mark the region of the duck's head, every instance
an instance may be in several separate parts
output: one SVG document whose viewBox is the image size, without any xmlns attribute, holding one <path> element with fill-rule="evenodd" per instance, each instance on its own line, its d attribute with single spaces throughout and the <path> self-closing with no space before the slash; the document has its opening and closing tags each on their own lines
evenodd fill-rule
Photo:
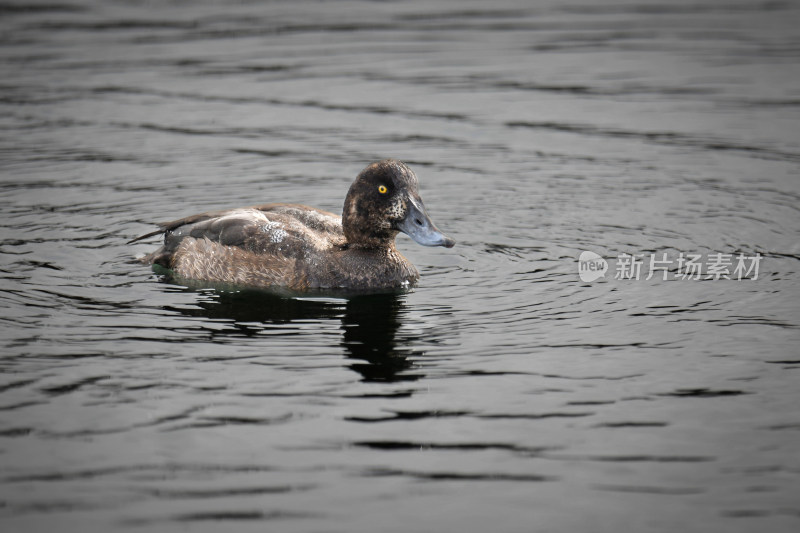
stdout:
<svg viewBox="0 0 800 533">
<path fill-rule="evenodd" d="M 427 246 L 444 246 L 449 248 L 455 245 L 455 241 L 438 230 L 427 214 L 418 190 L 418 179 L 410 168 L 400 161 L 388 159 L 367 166 L 357 177 L 351 186 L 345 200 L 342 219 L 343 230 L 348 244 L 369 247 L 390 246 L 398 232 L 405 233 L 418 243 Z"/>
</svg>

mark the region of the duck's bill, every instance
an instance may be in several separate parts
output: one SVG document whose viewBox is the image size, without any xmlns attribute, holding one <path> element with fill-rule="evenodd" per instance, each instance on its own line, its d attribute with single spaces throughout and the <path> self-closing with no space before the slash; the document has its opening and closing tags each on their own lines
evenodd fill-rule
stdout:
<svg viewBox="0 0 800 533">
<path fill-rule="evenodd" d="M 427 214 L 421 201 L 411 198 L 408 203 L 408 211 L 404 219 L 397 224 L 397 228 L 408 235 L 416 242 L 425 246 L 443 246 L 449 248 L 455 246 L 455 240 L 438 230 Z"/>
</svg>

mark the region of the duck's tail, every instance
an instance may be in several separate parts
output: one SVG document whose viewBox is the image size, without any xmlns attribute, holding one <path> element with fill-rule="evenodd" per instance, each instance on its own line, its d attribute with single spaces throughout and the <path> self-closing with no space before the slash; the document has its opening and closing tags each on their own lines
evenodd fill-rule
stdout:
<svg viewBox="0 0 800 533">
<path fill-rule="evenodd" d="M 165 229 L 162 225 L 159 229 L 141 236 L 135 238 L 127 242 L 127 244 L 131 244 L 145 239 L 159 235 L 164 233 Z"/>
</svg>

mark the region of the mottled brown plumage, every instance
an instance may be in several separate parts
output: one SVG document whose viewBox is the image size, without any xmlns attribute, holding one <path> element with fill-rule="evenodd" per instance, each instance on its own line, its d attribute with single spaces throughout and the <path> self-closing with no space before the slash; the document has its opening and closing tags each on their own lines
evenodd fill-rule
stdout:
<svg viewBox="0 0 800 533">
<path fill-rule="evenodd" d="M 412 286 L 420 278 L 417 269 L 396 250 L 394 241 L 401 230 L 423 245 L 452 247 L 455 242 L 440 232 L 428 218 L 417 190 L 417 177 L 405 164 L 394 159 L 371 164 L 360 173 L 348 191 L 342 216 L 303 205 L 278 203 L 200 214 L 161 224 L 159 230 L 137 238 L 133 242 L 162 233 L 165 237 L 163 246 L 142 260 L 148 263 L 161 265 L 182 278 L 257 287 L 281 287 L 299 291 L 311 289 L 337 289 L 368 290 L 402 288 Z"/>
</svg>

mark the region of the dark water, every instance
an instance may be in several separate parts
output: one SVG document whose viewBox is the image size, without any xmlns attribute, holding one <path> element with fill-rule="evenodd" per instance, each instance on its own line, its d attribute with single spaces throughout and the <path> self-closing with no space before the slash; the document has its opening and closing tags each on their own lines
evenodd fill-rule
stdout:
<svg viewBox="0 0 800 533">
<path fill-rule="evenodd" d="M 0 3 L 0 245 L 2 368 L 0 391 L 0 528 L 4 531 L 272 531 L 327 532 L 800 531 L 800 289 L 800 7 L 797 2 L 328 2 L 30 2 Z M 156 247 L 156 243 L 124 244 L 159 221 L 210 209 L 276 201 L 302 202 L 339 213 L 350 180 L 366 163 L 387 157 L 402 158 L 418 172 L 427 208 L 438 225 L 459 241 L 453 250 L 421 248 L 402 235 L 397 244 L 424 274 L 416 292 L 397 296 L 295 299 L 171 285 L 131 259 Z M 680 279 L 677 263 L 649 279 L 615 279 L 623 253 L 662 257 L 731 255 L 730 279 Z M 585 250 L 609 259 L 604 279 L 580 281 L 577 258 Z M 757 255 L 759 272 L 735 279 L 735 258 Z"/>
</svg>

